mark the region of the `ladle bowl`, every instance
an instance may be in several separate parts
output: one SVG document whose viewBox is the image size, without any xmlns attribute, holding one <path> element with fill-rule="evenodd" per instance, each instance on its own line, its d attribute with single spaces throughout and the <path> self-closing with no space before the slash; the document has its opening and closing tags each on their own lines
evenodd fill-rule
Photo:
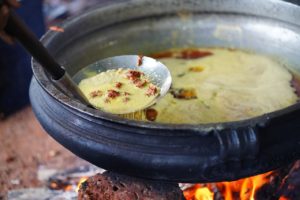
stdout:
<svg viewBox="0 0 300 200">
<path fill-rule="evenodd" d="M 171 85 L 172 81 L 171 75 L 168 69 L 165 65 L 158 61 L 152 58 L 144 56 L 132 55 L 123 55 L 121 56 L 116 56 L 103 59 L 96 62 L 85 67 L 78 72 L 74 75 L 73 79 L 75 83 L 79 84 L 81 80 L 89 78 L 91 74 L 96 74 L 107 71 L 107 70 L 118 69 L 122 68 L 127 69 L 137 70 L 143 72 L 152 84 L 153 84 L 159 88 L 159 94 L 154 100 L 140 108 L 136 110 L 131 110 L 131 112 L 135 112 L 146 108 L 152 105 L 157 102 L 161 98 L 166 95 Z M 117 113 L 120 114 L 128 114 L 126 113 Z"/>
</svg>

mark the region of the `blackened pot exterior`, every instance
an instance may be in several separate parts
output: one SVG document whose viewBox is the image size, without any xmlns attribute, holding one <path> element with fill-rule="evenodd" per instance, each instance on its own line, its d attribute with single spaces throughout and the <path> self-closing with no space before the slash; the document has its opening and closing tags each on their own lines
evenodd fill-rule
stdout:
<svg viewBox="0 0 300 200">
<path fill-rule="evenodd" d="M 89 108 L 64 94 L 55 86 L 44 71 L 33 60 L 33 69 L 35 76 L 32 80 L 30 94 L 33 109 L 38 119 L 47 132 L 60 143 L 80 157 L 102 168 L 134 176 L 152 179 L 181 182 L 212 182 L 236 179 L 265 172 L 288 164 L 300 157 L 300 105 L 296 104 L 285 109 L 251 119 L 236 122 L 192 125 L 184 124 L 178 125 L 141 122 L 126 119 L 107 113 Z M 300 18 L 300 10 L 298 6 L 280 1 L 267 1 L 257 2 L 260 9 L 249 9 L 255 4 L 251 1 L 220 1 L 216 0 L 208 1 L 179 1 L 158 1 L 143 0 L 139 1 L 121 1 L 113 5 L 99 8 L 84 14 L 63 24 L 64 33 L 48 32 L 42 40 L 49 50 L 66 68 L 71 75 L 83 67 L 102 57 L 121 54 L 141 53 L 146 54 L 167 48 L 184 46 L 194 44 L 198 45 L 246 48 L 274 56 L 283 55 L 294 66 L 293 70 L 300 72 L 298 54 L 295 50 L 299 47 L 300 43 L 298 32 L 299 24 L 291 20 Z M 225 31 L 228 37 L 224 38 L 216 38 L 212 32 L 221 25 L 228 27 Z M 279 32 L 280 30 L 290 35 L 267 35 L 259 34 L 266 28 Z M 207 35 L 199 37 L 192 35 L 204 27 Z M 181 22 L 182 13 L 174 17 L 174 13 L 181 12 L 186 13 L 193 13 L 192 17 L 188 15 Z M 236 33 L 244 33 L 236 41 L 232 41 L 229 36 Z M 173 39 L 168 41 L 168 33 L 170 27 L 175 30 Z M 142 42 L 149 36 L 153 37 L 151 43 Z M 237 29 L 230 29 L 236 24 L 243 24 Z M 184 33 L 188 34 L 191 38 L 178 36 Z M 103 16 L 112 16 L 104 21 Z M 148 8 L 143 12 L 138 12 L 143 8 Z M 188 27 L 180 28 L 180 24 Z M 131 41 L 139 41 L 138 45 Z M 275 17 L 280 14 L 280 20 Z"/>
<path fill-rule="evenodd" d="M 296 111 L 286 117 L 276 118 L 261 126 L 255 124 L 247 126 L 235 124 L 230 128 L 222 129 L 215 128 L 205 131 L 201 130 L 181 129 L 174 130 L 170 129 L 139 128 L 124 124 L 120 124 L 95 118 L 72 109 L 58 102 L 40 87 L 37 81 L 33 78 L 30 89 L 31 102 L 35 113 L 40 122 L 47 132 L 60 143 L 80 157 L 102 168 L 134 176 L 152 179 L 181 182 L 213 182 L 223 180 L 233 180 L 268 171 L 286 165 L 300 157 L 300 150 L 299 146 L 300 112 Z"/>
</svg>

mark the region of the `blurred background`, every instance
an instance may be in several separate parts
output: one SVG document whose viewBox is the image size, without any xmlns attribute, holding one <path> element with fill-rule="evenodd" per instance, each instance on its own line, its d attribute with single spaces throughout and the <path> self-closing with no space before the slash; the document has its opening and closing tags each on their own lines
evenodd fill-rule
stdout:
<svg viewBox="0 0 300 200">
<path fill-rule="evenodd" d="M 55 173 L 61 169 L 67 169 L 82 166 L 90 165 L 71 153 L 51 138 L 42 128 L 36 119 L 32 111 L 30 106 L 28 90 L 32 74 L 30 60 L 31 58 L 19 44 L 9 45 L 0 40 L 0 200 L 6 199 L 8 191 L 13 191 L 24 188 L 41 187 L 45 186 L 45 176 L 50 173 Z M 21 0 L 21 7 L 15 10 L 39 38 L 51 27 L 60 22 L 68 17 L 73 16 L 90 8 L 106 2 L 112 3 L 114 1 L 96 0 Z"/>
<path fill-rule="evenodd" d="M 30 63 L 30 56 L 23 50 L 21 46 L 17 44 L 13 45 L 8 45 L 1 41 L 0 42 L 0 115 L 0 119 L 6 117 L 29 104 L 29 98 L 28 94 L 29 86 L 32 74 Z M 105 0 L 45 0 L 21 0 L 21 7 L 17 9 L 17 12 L 31 28 L 38 37 L 40 37 L 52 26 L 71 16 L 75 15 L 100 3 L 104 3 Z"/>
<path fill-rule="evenodd" d="M 54 0 L 44 0 L 43 4 L 43 10 L 45 18 L 47 25 L 49 25 L 73 15 L 75 15 L 82 11 L 94 6 L 98 3 L 104 2 L 105 0 Z"/>
</svg>

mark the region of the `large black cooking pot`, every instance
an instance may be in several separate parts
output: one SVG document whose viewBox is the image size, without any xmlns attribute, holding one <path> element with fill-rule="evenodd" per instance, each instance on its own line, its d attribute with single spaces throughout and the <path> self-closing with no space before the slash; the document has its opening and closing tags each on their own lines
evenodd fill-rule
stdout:
<svg viewBox="0 0 300 200">
<path fill-rule="evenodd" d="M 268 171 L 290 163 L 300 157 L 300 107 L 298 103 L 285 109 L 248 120 L 226 123 L 204 124 L 193 125 L 183 124 L 176 125 L 141 122 L 130 120 L 89 108 L 62 93 L 52 82 L 44 71 L 33 61 L 34 76 L 30 89 L 31 102 L 37 118 L 48 133 L 59 142 L 75 154 L 100 167 L 129 175 L 153 179 L 182 182 L 206 182 L 232 180 Z M 148 54 L 174 47 L 209 46 L 233 47 L 247 49 L 276 57 L 289 64 L 294 72 L 300 72 L 300 7 L 288 2 L 272 0 L 200 0 L 163 0 L 138 0 L 134 1 L 116 1 L 112 4 L 107 4 L 83 14 L 62 24 L 65 33 L 49 32 L 41 39 L 52 54 L 65 66 L 67 71 L 72 75 L 85 66 L 107 56 L 123 54 Z"/>
</svg>

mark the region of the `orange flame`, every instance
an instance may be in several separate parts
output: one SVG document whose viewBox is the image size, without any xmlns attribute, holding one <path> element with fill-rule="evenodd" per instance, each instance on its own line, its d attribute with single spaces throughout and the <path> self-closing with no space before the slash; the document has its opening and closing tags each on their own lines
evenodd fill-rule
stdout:
<svg viewBox="0 0 300 200">
<path fill-rule="evenodd" d="M 204 188 L 200 188 L 197 190 L 196 190 L 195 194 L 195 198 L 198 200 L 210 200 L 214 198 L 214 193 L 209 190 L 209 188 L 205 187 Z"/>
<path fill-rule="evenodd" d="M 265 184 L 271 181 L 271 177 L 272 172 L 267 173 L 235 181 L 229 182 L 212 183 L 204 184 L 196 184 L 191 188 L 189 188 L 184 191 L 184 195 L 186 200 L 214 200 L 214 195 L 217 193 L 222 196 L 224 200 L 232 200 L 236 199 L 245 200 L 255 200 L 255 195 L 258 189 L 262 187 Z"/>
<path fill-rule="evenodd" d="M 72 191 L 73 190 L 73 186 L 71 185 L 67 185 L 64 189 L 64 191 Z"/>
<path fill-rule="evenodd" d="M 87 177 L 81 177 L 79 181 L 78 182 L 76 190 L 77 193 L 79 191 L 80 187 L 81 184 L 89 178 Z"/>
<path fill-rule="evenodd" d="M 287 198 L 282 196 L 282 197 L 279 198 L 279 200 L 290 200 Z"/>
</svg>

